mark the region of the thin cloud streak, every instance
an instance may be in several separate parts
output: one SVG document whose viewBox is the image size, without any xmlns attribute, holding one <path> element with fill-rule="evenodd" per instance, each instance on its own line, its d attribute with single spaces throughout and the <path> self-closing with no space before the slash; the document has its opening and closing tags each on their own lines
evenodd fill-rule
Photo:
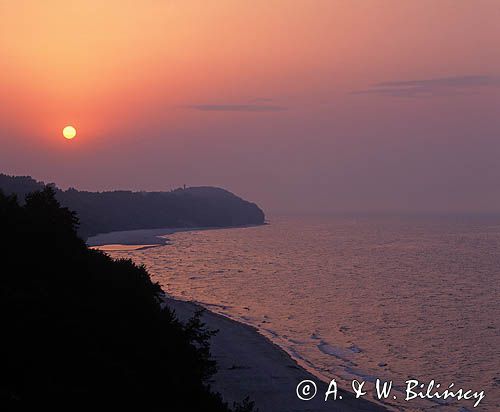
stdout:
<svg viewBox="0 0 500 412">
<path fill-rule="evenodd" d="M 283 106 L 264 104 L 199 104 L 197 105 L 192 105 L 188 106 L 189 108 L 200 111 L 221 111 L 225 112 L 229 111 L 236 112 L 275 112 L 284 111 L 288 109 Z"/>
<path fill-rule="evenodd" d="M 352 94 L 375 94 L 383 96 L 400 97 L 426 97 L 455 95 L 468 94 L 476 92 L 481 88 L 490 87 L 496 87 L 500 86 L 500 77 L 495 76 L 477 75 L 466 75 L 464 76 L 459 76 L 425 79 L 401 81 L 391 81 L 374 84 L 371 88 L 352 92 Z"/>
</svg>

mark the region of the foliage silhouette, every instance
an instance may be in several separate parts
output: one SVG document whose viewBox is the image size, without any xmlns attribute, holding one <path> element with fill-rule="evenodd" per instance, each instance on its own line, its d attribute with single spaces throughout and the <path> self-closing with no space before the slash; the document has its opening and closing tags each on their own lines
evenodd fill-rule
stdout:
<svg viewBox="0 0 500 412">
<path fill-rule="evenodd" d="M 265 217 L 263 211 L 255 204 L 244 200 L 221 188 L 209 187 L 193 187 L 163 192 L 140 192 L 122 191 L 94 192 L 80 191 L 75 189 L 61 190 L 52 185 L 58 201 L 63 205 L 77 212 L 81 222 L 79 234 L 84 237 L 109 231 L 174 227 L 224 227 L 254 224 L 263 224 Z M 17 194 L 21 203 L 28 193 L 43 189 L 44 183 L 35 180 L 28 176 L 10 176 L 0 173 L 0 189 L 7 194 Z"/>
<path fill-rule="evenodd" d="M 4 410 L 14 402 L 19 405 L 35 402 L 42 404 L 62 404 L 71 410 L 83 408 L 83 404 L 98 407 L 111 404 L 114 410 L 120 405 L 140 405 L 139 411 L 231 411 L 219 395 L 212 392 L 206 383 L 216 370 L 216 363 L 210 358 L 209 340 L 212 332 L 206 330 L 198 314 L 186 324 L 179 322 L 173 312 L 160 306 L 161 288 L 152 282 L 145 268 L 137 266 L 129 260 L 113 260 L 103 253 L 88 248 L 77 234 L 78 221 L 76 214 L 58 203 L 54 188 L 47 186 L 41 190 L 28 195 L 23 206 L 18 203 L 15 195 L 6 196 L 0 190 L 0 226 L 2 231 L 0 285 L 0 307 L 3 348 L 0 357 L 0 409 Z"/>
</svg>

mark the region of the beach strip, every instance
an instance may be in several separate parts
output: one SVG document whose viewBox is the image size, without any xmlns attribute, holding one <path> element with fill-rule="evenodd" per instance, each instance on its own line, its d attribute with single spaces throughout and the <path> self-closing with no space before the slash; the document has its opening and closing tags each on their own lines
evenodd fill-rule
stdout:
<svg viewBox="0 0 500 412">
<path fill-rule="evenodd" d="M 145 246 L 149 247 L 157 245 L 162 245 L 166 244 L 168 240 L 167 236 L 179 232 L 213 230 L 222 230 L 247 228 L 266 225 L 246 225 L 222 227 L 190 227 L 168 228 L 144 229 L 117 231 L 102 233 L 90 237 L 85 241 L 89 247 L 103 248 L 105 250 L 107 246 L 117 246 L 121 245 L 132 246 Z"/>
<path fill-rule="evenodd" d="M 346 412 L 380 412 L 388 410 L 366 399 L 355 399 L 353 394 L 339 389 L 338 395 L 343 397 L 334 401 L 324 402 L 324 396 L 327 390 L 327 384 L 300 367 L 287 353 L 261 334 L 253 327 L 233 320 L 205 309 L 202 320 L 210 330 L 219 330 L 211 341 L 211 354 L 217 362 L 218 370 L 210 383 L 213 389 L 221 394 L 231 407 L 234 401 L 240 402 L 248 395 L 260 412 L 311 412 L 315 411 Z M 180 320 L 184 321 L 191 317 L 200 306 L 190 302 L 177 300 L 166 296 L 163 302 L 174 311 Z M 317 385 L 317 395 L 310 401 L 299 400 L 296 393 L 296 387 L 302 380 L 313 380 Z"/>
</svg>

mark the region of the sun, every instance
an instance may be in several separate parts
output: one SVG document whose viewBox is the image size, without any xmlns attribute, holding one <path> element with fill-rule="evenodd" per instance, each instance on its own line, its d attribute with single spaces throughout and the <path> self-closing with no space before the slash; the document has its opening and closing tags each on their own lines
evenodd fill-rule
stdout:
<svg viewBox="0 0 500 412">
<path fill-rule="evenodd" d="M 69 140 L 73 139 L 76 135 L 76 130 L 73 126 L 69 125 L 65 127 L 64 126 L 63 133 L 62 131 L 64 137 Z"/>
</svg>

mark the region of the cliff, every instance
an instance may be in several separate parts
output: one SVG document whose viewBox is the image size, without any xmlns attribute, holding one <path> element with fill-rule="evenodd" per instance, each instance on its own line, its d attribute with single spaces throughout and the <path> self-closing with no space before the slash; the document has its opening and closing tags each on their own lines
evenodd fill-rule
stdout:
<svg viewBox="0 0 500 412">
<path fill-rule="evenodd" d="M 55 191 L 57 200 L 64 206 L 76 212 L 80 220 L 79 234 L 84 237 L 112 231 L 174 227 L 226 227 L 259 224 L 264 224 L 265 214 L 258 206 L 239 197 L 226 190 L 215 187 L 193 187 L 162 192 L 105 191 L 101 192 L 82 191 L 74 189 L 62 190 L 51 184 Z M 16 194 L 21 202 L 28 193 L 43 189 L 45 183 L 37 181 L 29 176 L 10 176 L 0 173 L 0 189 L 6 194 Z"/>
</svg>

